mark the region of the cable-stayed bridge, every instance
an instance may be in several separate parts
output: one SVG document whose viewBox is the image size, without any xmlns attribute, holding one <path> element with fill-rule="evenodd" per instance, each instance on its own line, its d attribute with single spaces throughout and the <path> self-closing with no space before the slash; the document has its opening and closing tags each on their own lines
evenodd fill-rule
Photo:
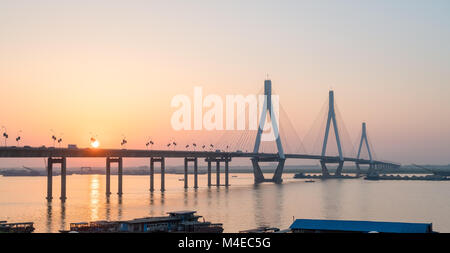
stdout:
<svg viewBox="0 0 450 253">
<path fill-rule="evenodd" d="M 225 181 L 224 186 L 229 186 L 229 164 L 233 158 L 249 158 L 252 162 L 255 183 L 270 182 L 281 183 L 283 171 L 286 160 L 316 160 L 321 164 L 323 178 L 336 177 L 342 176 L 344 162 L 356 164 L 358 176 L 360 172 L 360 165 L 369 165 L 369 174 L 377 169 L 392 168 L 400 168 L 399 164 L 375 159 L 374 150 L 369 140 L 366 123 L 362 123 L 361 135 L 358 141 L 358 151 L 354 153 L 352 148 L 350 154 L 346 156 L 344 147 L 353 145 L 343 145 L 348 134 L 337 110 L 333 91 L 329 92 L 328 104 L 325 108 L 326 115 L 322 121 L 322 127 L 317 127 L 313 124 L 312 129 L 319 131 L 320 137 L 314 138 L 320 140 L 320 152 L 307 153 L 304 149 L 304 144 L 300 141 L 282 106 L 279 114 L 283 119 L 287 119 L 287 124 L 277 120 L 277 115 L 272 98 L 272 85 L 271 80 L 265 80 L 264 89 L 264 100 L 257 130 L 253 131 L 245 130 L 233 135 L 225 133 L 219 138 L 218 145 L 209 144 L 216 150 L 205 151 L 205 144 L 202 150 L 187 150 L 190 145 L 186 145 L 186 150 L 164 150 L 160 149 L 148 150 L 116 149 L 84 148 L 64 148 L 0 147 L 0 158 L 47 158 L 47 199 L 52 200 L 52 190 L 53 164 L 60 164 L 61 170 L 61 200 L 66 200 L 66 176 L 67 158 L 76 157 L 106 157 L 106 194 L 110 195 L 110 172 L 112 163 L 117 163 L 118 171 L 118 194 L 122 196 L 123 164 L 123 158 L 150 158 L 150 164 L 149 174 L 150 180 L 150 191 L 154 191 L 155 162 L 160 165 L 161 175 L 161 191 L 165 191 L 165 160 L 171 158 L 184 158 L 184 187 L 189 188 L 188 177 L 189 164 L 193 162 L 194 188 L 198 188 L 198 167 L 199 159 L 204 159 L 208 166 L 208 186 L 221 186 L 220 180 L 221 164 L 224 164 Z M 267 141 L 261 141 L 268 118 L 275 138 L 271 143 L 273 148 L 267 150 Z M 277 163 L 273 176 L 269 178 L 265 178 L 260 166 L 264 162 Z M 334 176 L 330 174 L 327 164 L 337 164 Z M 330 146 L 335 146 L 337 153 L 332 155 L 326 153 Z M 215 164 L 216 183 L 212 184 L 212 168 Z M 367 152 L 367 158 L 363 157 L 363 152 Z M 307 134 L 311 137 L 316 134 Z"/>
</svg>

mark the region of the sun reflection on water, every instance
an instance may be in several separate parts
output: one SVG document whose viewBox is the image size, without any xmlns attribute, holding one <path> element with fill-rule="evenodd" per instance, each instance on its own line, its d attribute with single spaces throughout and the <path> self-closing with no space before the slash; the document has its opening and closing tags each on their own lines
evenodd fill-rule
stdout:
<svg viewBox="0 0 450 253">
<path fill-rule="evenodd" d="M 90 194 L 90 212 L 91 210 L 90 216 L 91 220 L 98 220 L 99 218 L 98 212 L 99 210 L 99 189 L 100 185 L 99 180 L 99 175 L 91 175 L 89 181 L 90 179 L 90 186 L 89 190 Z"/>
</svg>

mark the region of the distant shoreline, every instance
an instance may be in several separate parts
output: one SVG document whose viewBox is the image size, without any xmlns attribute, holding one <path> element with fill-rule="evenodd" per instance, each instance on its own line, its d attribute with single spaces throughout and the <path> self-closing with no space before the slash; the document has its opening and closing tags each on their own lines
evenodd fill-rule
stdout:
<svg viewBox="0 0 450 253">
<path fill-rule="evenodd" d="M 25 168 L 8 168 L 0 169 L 0 174 L 6 177 L 19 176 L 48 176 L 45 168 Z M 301 173 L 322 173 L 320 166 L 314 165 L 287 165 L 282 173 L 290 174 Z M 67 175 L 105 175 L 105 168 L 99 167 L 73 167 L 67 169 Z M 432 174 L 428 171 L 407 165 L 399 169 L 381 170 L 379 174 Z M 132 167 L 124 168 L 123 173 L 125 175 L 149 175 L 149 168 L 146 166 L 138 166 Z M 253 173 L 251 166 L 230 166 L 230 173 L 236 174 Z M 164 173 L 168 174 L 184 175 L 184 166 L 172 166 L 166 168 Z M 450 172 L 450 165 L 443 166 L 433 165 L 427 165 L 428 168 L 440 171 Z M 343 168 L 343 173 L 356 173 L 356 168 L 351 166 Z M 198 166 L 198 175 L 207 174 L 207 166 Z M 263 166 L 262 169 L 263 173 L 274 173 L 274 168 L 269 166 Z M 111 172 L 112 175 L 117 175 L 117 169 L 112 167 Z M 189 175 L 193 175 L 193 168 L 191 165 L 188 170 Z M 366 166 L 361 168 L 361 173 L 366 173 L 368 168 Z M 60 175 L 60 171 L 56 168 L 53 172 L 53 175 Z M 160 174 L 160 169 L 158 166 L 155 170 L 155 174 Z M 212 173 L 215 174 L 216 168 L 214 165 L 212 168 Z M 224 167 L 221 165 L 221 172 L 224 172 Z M 334 173 L 334 169 L 330 169 L 330 173 Z"/>
<path fill-rule="evenodd" d="M 381 174 L 432 174 L 428 172 L 414 171 L 393 171 L 391 172 L 381 172 Z M 44 177 L 48 176 L 44 173 L 37 175 L 24 174 L 10 175 L 5 175 L 0 172 L 0 176 L 5 177 Z M 78 172 L 68 172 L 66 176 L 75 175 L 105 175 L 105 172 L 95 171 L 91 172 L 82 173 Z M 320 174 L 322 171 L 302 170 L 296 171 L 284 171 L 283 174 L 292 174 L 301 173 Z M 149 172 L 126 172 L 124 171 L 123 175 L 140 176 L 149 176 Z M 232 171 L 231 169 L 230 174 L 250 174 L 254 171 Z M 184 172 L 167 172 L 166 170 L 165 174 L 176 175 L 184 175 Z M 353 174 L 357 172 L 355 171 L 347 170 L 342 172 L 345 174 Z M 208 173 L 205 171 L 199 172 L 198 171 L 198 175 L 205 175 Z M 55 171 L 52 176 L 58 176 L 61 174 Z M 273 173 L 273 171 L 263 170 L 263 173 Z M 194 175 L 193 171 L 189 171 L 187 175 Z M 155 171 L 154 174 L 161 174 L 160 171 Z M 117 175 L 117 172 L 111 172 L 111 175 Z M 213 170 L 211 174 L 215 174 L 215 170 Z M 363 175 L 367 171 L 362 171 Z M 223 173 L 223 170 L 220 171 Z"/>
</svg>

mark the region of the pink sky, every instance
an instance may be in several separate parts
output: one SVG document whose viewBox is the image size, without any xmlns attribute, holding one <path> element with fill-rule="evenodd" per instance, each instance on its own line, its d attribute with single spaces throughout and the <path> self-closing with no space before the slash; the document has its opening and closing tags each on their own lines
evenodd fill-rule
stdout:
<svg viewBox="0 0 450 253">
<path fill-rule="evenodd" d="M 270 75 L 281 102 L 301 139 L 308 132 L 326 100 L 330 88 L 335 89 L 336 101 L 353 142 L 357 139 L 362 121 L 367 122 L 371 141 L 379 158 L 404 163 L 423 163 L 448 164 L 450 151 L 450 36 L 449 3 L 437 1 L 433 6 L 413 1 L 394 4 L 382 1 L 372 6 L 343 2 L 337 6 L 332 2 L 325 4 L 287 2 L 276 6 L 263 2 L 257 5 L 248 4 L 202 2 L 169 4 L 136 2 L 107 4 L 102 1 L 64 3 L 49 1 L 24 3 L 16 1 L 2 1 L 0 9 L 0 125 L 5 126 L 12 138 L 22 129 L 23 145 L 52 145 L 50 128 L 63 135 L 65 145 L 72 143 L 88 147 L 91 134 L 97 135 L 103 147 L 118 148 L 123 134 L 128 138 L 128 148 L 143 148 L 148 136 L 163 142 L 175 137 L 183 141 L 183 133 L 174 133 L 170 126 L 170 118 L 175 109 L 170 107 L 170 101 L 177 93 L 192 96 L 194 86 L 202 86 L 205 94 L 238 94 L 247 95 L 261 91 L 266 73 Z M 9 159 L 1 159 L 0 167 L 23 164 Z M 8 144 L 16 145 L 11 137 Z"/>
</svg>

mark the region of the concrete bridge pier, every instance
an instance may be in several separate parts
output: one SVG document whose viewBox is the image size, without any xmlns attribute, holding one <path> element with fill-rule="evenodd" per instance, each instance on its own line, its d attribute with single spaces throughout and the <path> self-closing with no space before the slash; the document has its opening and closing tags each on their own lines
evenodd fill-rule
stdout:
<svg viewBox="0 0 450 253">
<path fill-rule="evenodd" d="M 153 158 L 150 158 L 150 188 L 150 192 L 153 192 L 154 190 L 154 162 Z"/>
<path fill-rule="evenodd" d="M 47 161 L 47 195 L 46 199 L 49 201 L 51 201 L 53 197 L 52 196 L 52 171 L 53 171 L 52 167 L 53 163 L 52 164 L 52 159 L 50 156 Z"/>
<path fill-rule="evenodd" d="M 187 189 L 188 187 L 188 168 L 189 162 L 193 162 L 194 164 L 194 188 L 198 188 L 198 171 L 197 162 L 197 158 L 194 157 L 194 158 L 185 157 L 184 162 L 184 188 Z"/>
<path fill-rule="evenodd" d="M 231 157 L 218 157 L 220 158 L 214 157 L 209 157 L 204 160 L 208 163 L 208 186 L 211 186 L 211 163 L 214 162 L 216 163 L 216 187 L 220 187 L 220 163 L 223 162 L 225 163 L 225 186 L 229 186 L 229 162 L 231 161 Z"/>
<path fill-rule="evenodd" d="M 220 160 L 216 160 L 216 187 L 219 187 L 220 185 Z"/>
<path fill-rule="evenodd" d="M 52 194 L 53 164 L 61 164 L 61 192 L 60 199 L 64 202 L 66 199 L 66 157 L 57 158 L 49 157 L 48 156 L 47 165 L 47 195 L 46 199 L 49 201 L 53 200 Z"/>
<path fill-rule="evenodd" d="M 328 169 L 327 169 L 325 161 L 321 160 L 320 162 L 322 170 L 322 176 L 325 177 L 329 177 L 330 175 Z"/>
<path fill-rule="evenodd" d="M 257 184 L 265 182 L 271 182 L 278 183 L 276 184 L 282 183 L 282 175 L 284 167 L 285 162 L 285 158 L 275 157 L 263 158 L 253 157 L 251 159 L 253 167 L 255 184 Z M 259 162 L 278 162 L 278 164 L 274 174 L 272 178 L 270 179 L 265 179 L 265 178 L 259 164 Z"/>
<path fill-rule="evenodd" d="M 338 166 L 335 173 L 336 176 L 341 176 L 342 174 L 343 167 L 344 161 L 339 161 Z"/>
<path fill-rule="evenodd" d="M 67 200 L 66 193 L 66 157 L 62 157 L 61 160 L 61 195 L 60 197 L 61 201 L 65 202 L 66 198 Z"/>
<path fill-rule="evenodd" d="M 327 161 L 329 163 L 338 163 L 338 166 L 335 173 L 335 176 L 341 176 L 342 174 L 343 167 L 344 161 L 342 160 L 334 161 L 336 160 L 330 161 L 320 160 L 320 162 L 322 170 L 322 177 L 324 177 L 325 178 L 330 176 L 330 174 L 326 165 Z"/>
<path fill-rule="evenodd" d="M 164 192 L 165 190 L 165 161 L 163 156 L 161 159 L 161 188 L 161 192 Z"/>
<path fill-rule="evenodd" d="M 280 159 L 279 158 L 278 163 L 276 170 L 272 179 L 273 182 L 278 184 L 282 183 L 282 173 L 284 168 L 285 160 L 286 159 Z"/>
<path fill-rule="evenodd" d="M 188 187 L 188 158 L 185 158 L 184 161 L 184 188 L 187 189 Z"/>
<path fill-rule="evenodd" d="M 369 164 L 368 174 L 367 172 L 368 175 L 372 175 L 376 172 L 375 165 L 372 163 Z"/>
<path fill-rule="evenodd" d="M 361 169 L 359 163 L 356 163 L 356 175 L 358 178 L 361 174 Z"/>
<path fill-rule="evenodd" d="M 117 163 L 118 165 L 118 193 L 117 193 L 120 197 L 123 193 L 123 187 L 122 189 L 123 181 L 123 158 L 121 157 L 115 158 L 107 157 L 106 160 L 106 195 L 108 196 L 111 194 L 110 189 L 110 183 L 111 167 L 111 163 Z"/>
<path fill-rule="evenodd" d="M 254 176 L 254 183 L 257 184 L 264 182 L 265 180 L 264 176 L 258 162 L 258 159 L 256 158 L 252 158 L 251 161 L 252 161 Z"/>
<path fill-rule="evenodd" d="M 163 157 L 151 157 L 150 160 L 150 191 L 153 192 L 154 190 L 154 164 L 155 162 L 159 162 L 161 165 L 161 190 L 162 192 L 165 191 L 165 158 Z"/>
<path fill-rule="evenodd" d="M 208 187 L 212 186 L 211 185 L 211 160 L 207 159 L 206 159 L 208 166 L 207 171 Z"/>
<path fill-rule="evenodd" d="M 111 194 L 110 189 L 110 170 L 111 166 L 110 163 L 110 159 L 108 156 L 106 159 L 106 195 L 109 196 Z"/>
<path fill-rule="evenodd" d="M 122 189 L 123 183 L 123 160 L 121 156 L 119 159 L 118 157 L 118 193 L 117 193 L 120 197 L 123 193 L 123 187 Z"/>
<path fill-rule="evenodd" d="M 194 188 L 197 189 L 198 187 L 198 160 L 199 159 L 195 158 L 194 163 Z"/>
<path fill-rule="evenodd" d="M 379 170 L 384 168 L 385 166 L 382 164 L 377 164 L 372 162 L 372 163 L 369 164 L 369 167 L 367 175 L 374 176 L 378 175 L 379 174 Z"/>
<path fill-rule="evenodd" d="M 228 187 L 229 185 L 229 159 L 225 159 L 225 186 Z"/>
</svg>

